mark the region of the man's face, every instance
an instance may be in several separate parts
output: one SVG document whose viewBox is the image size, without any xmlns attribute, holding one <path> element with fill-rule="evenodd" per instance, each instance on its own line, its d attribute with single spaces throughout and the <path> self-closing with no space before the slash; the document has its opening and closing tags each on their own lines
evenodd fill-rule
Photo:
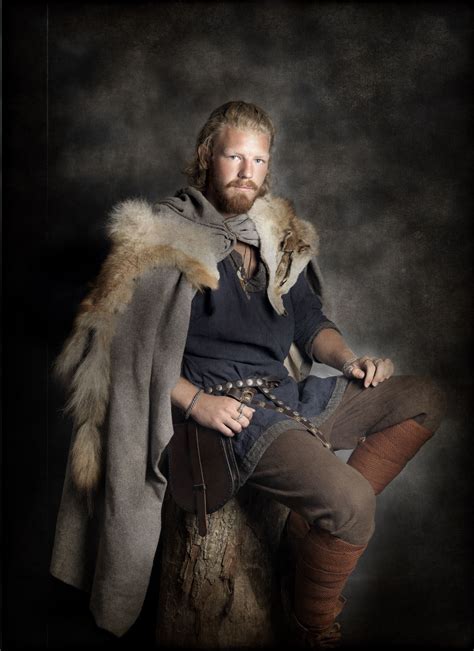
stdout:
<svg viewBox="0 0 474 651">
<path fill-rule="evenodd" d="M 205 194 L 207 198 L 224 216 L 228 216 L 247 212 L 252 206 L 256 198 L 262 194 L 261 189 L 268 171 L 270 139 L 268 135 L 252 131 L 243 131 L 236 128 L 227 126 L 218 135 L 214 143 L 211 159 L 209 163 L 209 181 Z"/>
</svg>

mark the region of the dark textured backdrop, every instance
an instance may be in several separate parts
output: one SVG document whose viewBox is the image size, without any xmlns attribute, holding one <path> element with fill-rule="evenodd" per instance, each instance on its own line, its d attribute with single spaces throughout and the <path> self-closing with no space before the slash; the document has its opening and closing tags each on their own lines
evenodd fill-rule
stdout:
<svg viewBox="0 0 474 651">
<path fill-rule="evenodd" d="M 349 641 L 470 647 L 470 554 L 471 484 L 470 403 L 472 384 L 468 359 L 471 349 L 471 192 L 470 45 L 472 14 L 465 4 L 422 4 L 169 2 L 161 4 L 54 4 L 39 10 L 24 5 L 9 12 L 8 66 L 13 100 L 6 113 L 14 121 L 5 147 L 12 160 L 9 188 L 17 204 L 7 220 L 6 234 L 16 246 L 9 255 L 11 318 L 7 332 L 18 350 L 6 405 L 23 416 L 8 437 L 13 459 L 22 459 L 21 469 L 9 465 L 7 495 L 15 494 L 15 505 L 7 508 L 7 596 L 5 645 L 105 644 L 110 638 L 94 628 L 84 596 L 48 578 L 47 571 L 68 446 L 69 424 L 58 415 L 64 397 L 48 377 L 48 369 L 70 329 L 75 310 L 107 252 L 103 226 L 113 203 L 133 195 L 158 200 L 186 184 L 181 171 L 191 151 L 198 130 L 212 109 L 231 98 L 256 102 L 270 112 L 278 130 L 272 166 L 273 192 L 291 198 L 299 215 L 314 222 L 321 235 L 321 263 L 333 301 L 332 315 L 356 351 L 391 356 L 399 373 L 428 373 L 439 379 L 448 392 L 451 407 L 443 427 L 404 473 L 379 499 L 376 534 L 346 590 L 349 601 L 343 621 Z M 130 634 L 115 644 L 149 640 L 156 595 L 151 591 L 144 614 Z"/>
</svg>

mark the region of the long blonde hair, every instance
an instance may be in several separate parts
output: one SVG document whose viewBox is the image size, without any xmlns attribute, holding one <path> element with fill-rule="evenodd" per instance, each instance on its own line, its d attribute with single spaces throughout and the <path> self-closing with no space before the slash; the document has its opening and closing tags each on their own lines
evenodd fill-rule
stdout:
<svg viewBox="0 0 474 651">
<path fill-rule="evenodd" d="M 182 172 L 187 175 L 189 184 L 201 191 L 206 188 L 208 177 L 208 161 L 212 152 L 213 143 L 216 136 L 224 126 L 231 126 L 240 129 L 260 132 L 270 136 L 270 150 L 274 143 L 275 130 L 273 124 L 268 114 L 255 104 L 242 101 L 230 101 L 220 106 L 213 111 L 200 131 L 197 139 L 193 158 Z M 262 197 L 269 189 L 269 175 L 268 172 L 260 193 Z"/>
</svg>

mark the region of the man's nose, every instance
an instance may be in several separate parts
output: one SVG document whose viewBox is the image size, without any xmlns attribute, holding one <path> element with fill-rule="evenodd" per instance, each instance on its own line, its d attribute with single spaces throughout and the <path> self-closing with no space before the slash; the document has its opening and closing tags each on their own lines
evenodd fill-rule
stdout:
<svg viewBox="0 0 474 651">
<path fill-rule="evenodd" d="M 253 175 L 253 164 L 251 160 L 245 161 L 244 159 L 240 167 L 239 174 L 240 179 L 241 178 L 251 178 Z"/>
</svg>

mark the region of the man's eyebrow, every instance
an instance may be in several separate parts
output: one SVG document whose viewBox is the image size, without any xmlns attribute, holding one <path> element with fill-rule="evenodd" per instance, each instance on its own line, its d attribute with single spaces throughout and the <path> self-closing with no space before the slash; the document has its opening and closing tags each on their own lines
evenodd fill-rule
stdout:
<svg viewBox="0 0 474 651">
<path fill-rule="evenodd" d="M 243 154 L 237 151 L 234 148 L 226 147 L 223 150 L 224 153 L 227 154 L 231 152 L 234 154 L 238 155 L 243 156 Z M 267 158 L 269 157 L 269 153 L 265 154 L 257 154 L 253 157 L 258 158 Z"/>
</svg>

